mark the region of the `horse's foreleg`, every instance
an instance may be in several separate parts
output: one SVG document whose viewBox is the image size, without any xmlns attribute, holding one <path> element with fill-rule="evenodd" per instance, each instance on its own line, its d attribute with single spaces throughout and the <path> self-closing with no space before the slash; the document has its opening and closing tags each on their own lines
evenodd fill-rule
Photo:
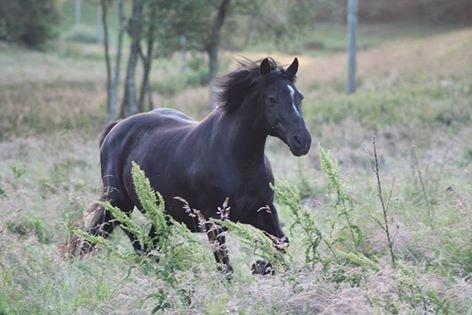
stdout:
<svg viewBox="0 0 472 315">
<path fill-rule="evenodd" d="M 213 223 L 205 223 L 205 230 L 213 250 L 214 256 L 216 261 L 218 265 L 218 269 L 223 272 L 229 280 L 232 276 L 233 269 L 230 263 L 229 258 L 228 252 L 227 248 L 225 244 L 225 237 L 223 233 L 223 229 L 219 226 Z"/>
<path fill-rule="evenodd" d="M 277 250 L 285 253 L 285 249 L 288 245 L 288 239 L 283 232 L 280 223 L 277 211 L 274 205 L 270 204 L 265 207 L 260 208 L 255 215 L 243 221 L 243 223 L 249 224 L 263 231 L 272 241 Z M 258 260 L 251 267 L 253 274 L 260 274 L 265 275 L 270 274 L 274 274 L 274 271 L 270 262 L 266 262 Z"/>
</svg>

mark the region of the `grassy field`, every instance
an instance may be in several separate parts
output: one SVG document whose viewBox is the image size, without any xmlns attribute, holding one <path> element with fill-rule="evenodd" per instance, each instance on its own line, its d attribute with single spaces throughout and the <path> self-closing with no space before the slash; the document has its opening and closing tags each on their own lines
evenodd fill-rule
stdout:
<svg viewBox="0 0 472 315">
<path fill-rule="evenodd" d="M 359 55 L 359 91 L 351 97 L 344 94 L 345 56 L 337 51 L 335 39 L 321 56 L 314 50 L 299 55 L 301 64 L 298 85 L 305 95 L 304 112 L 315 142 L 308 157 L 294 158 L 280 141 L 271 139 L 267 147 L 277 180 L 298 192 L 292 195 L 285 190 L 278 201 L 285 232 L 293 225 L 288 256 L 273 277 L 250 276 L 250 265 L 257 256 L 236 233 L 229 233 L 230 252 L 235 269 L 234 279 L 229 283 L 223 279 L 209 259 L 201 259 L 177 272 L 175 282 L 166 281 L 141 262 L 123 260 L 113 251 L 102 250 L 83 260 L 65 261 L 60 255 L 60 248 L 85 208 L 98 197 L 100 191 L 98 137 L 105 116 L 104 71 L 99 46 L 62 42 L 49 54 L 26 51 L 14 46 L 0 46 L 0 255 L 0 314 L 148 313 L 160 306 L 164 313 L 260 313 L 327 314 L 431 313 L 472 314 L 472 28 L 444 29 L 433 32 L 419 32 L 411 36 L 402 36 L 391 30 L 392 39 L 387 42 L 377 35 L 371 37 Z M 208 95 L 206 87 L 189 87 L 178 80 L 178 58 L 156 62 L 153 80 L 155 104 L 181 109 L 199 119 L 207 112 Z M 388 204 L 388 219 L 396 265 L 393 269 L 385 231 L 375 175 L 372 169 L 372 134 L 376 137 L 382 188 Z M 269 52 L 282 63 L 289 63 L 294 55 L 281 53 L 269 47 L 255 47 L 247 51 L 224 54 L 224 69 L 233 69 L 236 55 L 260 58 Z M 306 245 L 301 223 L 312 222 L 334 251 L 325 242 L 318 246 L 316 259 L 306 262 Z M 337 175 L 321 165 L 317 142 L 336 160 Z M 111 244 L 130 256 L 132 249 L 120 230 L 111 239 Z M 310 218 L 297 223 L 295 211 L 307 213 Z M 210 248 L 202 238 L 201 252 L 211 258 Z M 345 226 L 345 212 L 349 212 L 352 226 Z M 333 192 L 333 184 L 342 187 L 343 194 Z M 350 230 L 356 231 L 356 242 L 350 240 Z M 169 90 L 178 83 L 181 91 Z"/>
</svg>

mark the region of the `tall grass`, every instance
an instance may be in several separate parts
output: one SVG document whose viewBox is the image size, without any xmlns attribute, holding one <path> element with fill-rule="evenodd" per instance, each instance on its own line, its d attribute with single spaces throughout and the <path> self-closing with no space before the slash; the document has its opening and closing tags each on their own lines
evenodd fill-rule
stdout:
<svg viewBox="0 0 472 315">
<path fill-rule="evenodd" d="M 0 90 L 3 114 L 0 123 L 0 144 L 0 314 L 140 313 L 266 313 L 303 314 L 324 313 L 425 314 L 470 314 L 472 309 L 472 223 L 470 213 L 472 202 L 471 165 L 470 51 L 470 29 L 420 40 L 397 42 L 360 52 L 360 89 L 355 95 L 343 96 L 343 59 L 342 55 L 301 57 L 302 70 L 298 84 L 305 94 L 304 111 L 314 137 L 330 149 L 312 153 L 300 163 L 288 157 L 288 151 L 277 142 L 269 141 L 267 150 L 279 180 L 275 188 L 281 221 L 290 232 L 291 242 L 284 255 L 274 249 L 271 240 L 252 228 L 229 222 L 212 221 L 226 226 L 229 252 L 234 269 L 233 279 L 229 282 L 217 269 L 208 242 L 177 224 L 163 224 L 167 219 L 160 196 L 148 189 L 147 183 L 137 171 L 145 207 L 155 209 L 145 215 L 125 216 L 105 204 L 122 222 L 123 227 L 136 232 L 141 246 L 158 243 L 162 248 L 137 255 L 120 229 L 107 240 L 95 239 L 102 249 L 82 260 L 63 262 L 57 253 L 71 222 L 81 216 L 81 208 L 100 193 L 97 144 L 95 140 L 77 136 L 87 126 L 94 130 L 101 123 L 103 100 L 98 82 L 103 82 L 99 48 L 66 44 L 67 53 L 43 55 L 8 46 L 2 47 Z M 206 108 L 207 89 L 201 88 L 181 91 L 174 96 L 156 99 L 161 106 L 175 106 L 198 115 L 204 115 L 198 108 Z M 372 153 L 365 154 L 363 148 L 371 145 L 372 128 L 377 135 L 379 177 L 387 216 L 385 220 L 375 176 L 372 172 Z M 252 259 L 272 261 L 277 273 L 267 277 L 251 276 Z M 171 74 L 176 77 L 174 60 L 167 60 L 170 69 L 159 66 L 155 83 Z M 148 236 L 151 226 L 157 226 L 166 237 L 158 240 Z M 417 164 L 409 155 L 413 145 L 417 154 Z M 397 263 L 393 269 L 389 243 Z M 390 242 L 383 228 L 387 223 L 389 227 Z M 395 177 L 394 194 L 388 183 Z M 198 216 L 198 210 L 188 208 L 188 213 Z M 96 55 L 90 61 L 87 53 Z"/>
</svg>

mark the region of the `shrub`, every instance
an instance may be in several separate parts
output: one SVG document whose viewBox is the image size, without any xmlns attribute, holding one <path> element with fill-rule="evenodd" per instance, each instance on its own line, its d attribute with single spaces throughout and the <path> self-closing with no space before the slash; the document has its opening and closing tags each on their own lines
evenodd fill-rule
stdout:
<svg viewBox="0 0 472 315">
<path fill-rule="evenodd" d="M 75 42 L 89 44 L 95 44 L 97 41 L 97 36 L 96 31 L 95 29 L 88 26 L 81 25 L 79 26 L 75 26 L 67 32 L 64 36 L 64 40 L 72 42 Z"/>
<path fill-rule="evenodd" d="M 168 75 L 165 80 L 161 80 L 152 87 L 160 94 L 172 96 L 178 93 L 184 89 L 188 87 L 196 87 L 203 86 L 209 83 L 209 74 L 207 65 L 205 59 L 198 56 L 196 56 L 189 59 L 187 63 L 187 67 L 186 71 L 177 73 L 174 75 Z"/>
<path fill-rule="evenodd" d="M 58 35 L 57 28 L 60 21 L 59 4 L 59 0 L 20 0 L 16 1 L 6 0 L 0 0 L 0 37 L 12 42 L 20 42 L 32 48 L 43 48 L 47 41 L 54 38 Z"/>
</svg>

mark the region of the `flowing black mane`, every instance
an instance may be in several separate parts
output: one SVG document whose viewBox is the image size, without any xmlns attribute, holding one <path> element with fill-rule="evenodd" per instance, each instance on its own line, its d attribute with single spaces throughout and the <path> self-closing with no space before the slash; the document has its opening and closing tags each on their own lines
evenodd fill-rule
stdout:
<svg viewBox="0 0 472 315">
<path fill-rule="evenodd" d="M 294 82 L 296 78 L 279 65 L 272 58 L 268 58 L 271 70 L 271 72 L 265 75 L 260 74 L 260 61 L 252 61 L 248 59 L 238 60 L 239 68 L 223 77 L 219 84 L 220 91 L 219 96 L 220 107 L 227 112 L 233 112 L 238 109 L 244 99 L 253 89 L 258 87 L 260 83 L 269 84 L 280 78 L 284 78 Z"/>
</svg>

